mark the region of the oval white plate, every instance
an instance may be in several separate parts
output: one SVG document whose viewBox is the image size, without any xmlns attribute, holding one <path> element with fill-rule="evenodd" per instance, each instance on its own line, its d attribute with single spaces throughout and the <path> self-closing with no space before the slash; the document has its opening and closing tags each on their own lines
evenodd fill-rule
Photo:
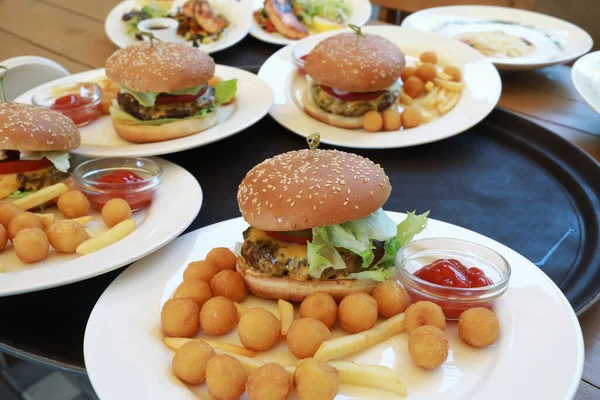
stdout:
<svg viewBox="0 0 600 400">
<path fill-rule="evenodd" d="M 230 105 L 218 108 L 219 124 L 200 133 L 172 140 L 162 142 L 138 144 L 129 142 L 119 137 L 114 130 L 110 116 L 103 116 L 80 128 L 81 138 L 81 146 L 72 152 L 84 156 L 95 157 L 132 156 L 139 157 L 152 156 L 177 152 L 205 145 L 223 139 L 241 131 L 252 125 L 266 115 L 273 102 L 273 95 L 269 85 L 252 73 L 233 67 L 217 65 L 215 74 L 226 80 L 238 78 L 238 87 L 235 101 Z M 99 79 L 104 76 L 104 69 L 98 69 L 74 75 L 47 83 L 37 88 L 33 89 L 18 97 L 15 101 L 30 104 L 32 96 L 38 91 L 61 83 L 74 82 L 85 82 Z"/>
<path fill-rule="evenodd" d="M 600 50 L 586 55 L 577 60 L 573 66 L 571 73 L 572 81 L 578 93 L 590 107 L 600 114 Z"/>
<path fill-rule="evenodd" d="M 231 47 L 243 39 L 248 33 L 251 27 L 251 23 L 253 19 L 249 7 L 235 0 L 210 0 L 211 6 L 229 20 L 230 25 L 220 39 L 212 43 L 200 45 L 200 49 L 210 54 Z M 136 42 L 136 40 L 130 37 L 126 31 L 125 24 L 122 20 L 122 16 L 133 9 L 138 8 L 133 0 L 128 0 L 118 4 L 112 9 L 108 15 L 105 22 L 105 32 L 109 39 L 118 47 L 123 48 Z M 186 0 L 175 0 L 174 4 L 171 10 L 175 12 Z M 179 38 L 181 43 L 192 43 L 182 38 Z"/>
<path fill-rule="evenodd" d="M 407 351 L 407 334 L 402 334 L 349 358 L 357 362 L 384 365 L 396 370 L 408 388 L 408 399 L 449 400 L 570 399 L 575 393 L 581 378 L 584 358 L 582 333 L 573 309 L 559 289 L 532 263 L 507 247 L 474 232 L 431 219 L 428 228 L 420 237 L 446 236 L 470 240 L 488 246 L 501 253 L 512 264 L 512 276 L 508 290 L 497 302 L 495 308 L 501 324 L 501 336 L 497 343 L 486 349 L 474 349 L 460 342 L 455 323 L 450 323 L 446 333 L 452 349 L 447 362 L 435 371 L 425 371 L 412 364 Z M 183 272 L 188 262 L 204 258 L 210 249 L 219 246 L 233 246 L 242 239 L 242 231 L 248 227 L 241 217 L 206 227 L 186 235 L 129 268 L 113 281 L 96 304 L 87 324 L 84 342 L 85 364 L 94 389 L 102 400 L 133 399 L 208 399 L 205 385 L 189 389 L 171 374 L 172 352 L 163 345 L 160 324 L 160 307 L 181 281 Z M 343 385 L 337 400 L 364 399 L 403 399 L 388 392 Z M 283 341 L 271 350 L 257 355 L 257 359 L 288 363 L 294 360 Z M 265 306 L 276 313 L 276 302 L 248 296 L 243 303 L 251 306 L 258 305 Z M 215 340 L 239 344 L 236 331 Z M 404 220 L 404 214 L 388 213 L 396 221 Z"/>
<path fill-rule="evenodd" d="M 435 31 L 450 36 L 465 32 L 476 31 L 496 31 L 500 30 L 510 34 L 525 38 L 537 46 L 537 50 L 525 56 L 508 59 L 489 58 L 501 70 L 529 70 L 557 64 L 561 64 L 569 62 L 588 52 L 592 47 L 593 41 L 590 35 L 578 26 L 557 18 L 534 12 L 505 7 L 481 6 L 448 6 L 428 9 L 411 14 L 403 21 L 402 26 L 411 29 L 428 32 Z M 443 27 L 446 23 L 453 23 Z M 457 22 L 461 25 L 452 25 Z M 493 23 L 499 21 L 504 23 Z"/>
<path fill-rule="evenodd" d="M 330 32 L 310 37 L 282 49 L 270 57 L 262 66 L 258 75 L 270 85 L 275 95 L 274 103 L 270 111 L 271 116 L 287 129 L 305 137 L 315 132 L 319 132 L 323 143 L 353 148 L 391 148 L 412 146 L 440 140 L 461 133 L 478 123 L 489 114 L 498 102 L 501 92 L 501 80 L 496 68 L 477 51 L 459 42 L 444 37 L 438 34 L 426 32 L 419 34 L 404 28 L 392 26 L 365 26 L 362 31 L 382 36 L 398 45 L 407 56 L 418 57 L 423 51 L 430 50 L 437 52 L 441 65 L 450 64 L 457 65 L 462 70 L 465 86 L 458 103 L 452 111 L 432 122 L 410 129 L 392 132 L 367 133 L 363 130 L 348 130 L 332 126 L 314 119 L 304 112 L 301 98 L 307 87 L 305 75 L 300 73 L 292 55 L 293 49 L 299 49 L 296 53 L 297 57 L 306 54 L 320 41 L 339 32 Z"/>
<path fill-rule="evenodd" d="M 353 8 L 345 25 L 352 24 L 359 26 L 363 26 L 370 18 L 372 11 L 371 3 L 367 0 L 347 0 Z M 289 39 L 278 33 L 269 33 L 263 30 L 252 16 L 250 35 L 262 41 L 278 45 L 286 45 L 297 42 L 297 40 Z M 244 0 L 251 3 L 253 12 L 264 7 L 264 0 Z"/>
<path fill-rule="evenodd" d="M 183 168 L 166 160 L 155 159 L 163 169 L 163 181 L 156 192 L 151 205 L 132 214 L 137 224 L 136 230 L 120 241 L 106 248 L 84 256 L 73 254 L 61 254 L 52 252 L 46 259 L 34 264 L 24 264 L 17 257 L 11 246 L 0 253 L 0 265 L 5 272 L 0 274 L 0 296 L 5 296 L 36 291 L 80 281 L 114 270 L 139 259 L 162 247 L 180 234 L 193 222 L 201 207 L 203 196 L 197 180 Z M 107 229 L 98 211 L 93 209 L 89 212 L 94 218 L 87 227 L 95 234 Z M 43 212 L 58 212 L 55 206 Z"/>
</svg>

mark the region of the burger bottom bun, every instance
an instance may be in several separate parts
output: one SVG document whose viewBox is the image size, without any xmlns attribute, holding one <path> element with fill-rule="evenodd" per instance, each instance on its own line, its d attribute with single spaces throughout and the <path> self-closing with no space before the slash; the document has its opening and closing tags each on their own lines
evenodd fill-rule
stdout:
<svg viewBox="0 0 600 400">
<path fill-rule="evenodd" d="M 312 117 L 327 124 L 346 129 L 358 129 L 363 127 L 363 117 L 348 117 L 329 113 L 321 109 L 313 100 L 308 90 L 304 93 L 303 102 L 305 112 Z"/>
<path fill-rule="evenodd" d="M 320 281 L 315 280 L 311 281 L 299 281 L 287 278 L 283 278 L 271 277 L 262 275 L 248 267 L 243 258 L 238 256 L 238 262 L 236 266 L 237 271 L 243 278 L 247 288 L 253 295 L 264 298 L 273 299 L 281 299 L 294 302 L 302 302 L 308 295 L 318 292 L 324 292 L 329 294 L 338 302 L 348 295 L 352 293 L 362 292 L 370 294 L 377 284 L 377 281 L 348 279 Z"/>
<path fill-rule="evenodd" d="M 213 111 L 204 116 L 195 117 L 160 125 L 134 125 L 120 122 L 117 120 L 113 119 L 113 125 L 115 130 L 120 137 L 128 141 L 136 143 L 147 143 L 156 142 L 174 139 L 191 135 L 204 131 L 218 124 L 218 115 L 216 111 Z"/>
</svg>

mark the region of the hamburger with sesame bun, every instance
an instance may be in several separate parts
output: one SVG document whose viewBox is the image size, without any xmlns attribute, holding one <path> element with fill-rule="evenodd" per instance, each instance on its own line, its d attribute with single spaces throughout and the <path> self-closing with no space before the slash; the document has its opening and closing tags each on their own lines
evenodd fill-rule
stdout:
<svg viewBox="0 0 600 400">
<path fill-rule="evenodd" d="M 362 116 L 370 110 L 382 111 L 393 105 L 396 100 L 401 87 L 399 79 L 405 65 L 405 56 L 396 45 L 381 36 L 370 34 L 362 34 L 357 27 L 357 32 L 336 34 L 320 42 L 305 58 L 304 67 L 309 88 L 303 97 L 304 110 L 312 117 L 333 126 L 349 129 L 362 128 Z"/>
<path fill-rule="evenodd" d="M 80 132 L 71 119 L 56 111 L 30 105 L 8 102 L 0 102 L 0 199 L 18 199 L 43 188 L 69 179 L 71 167 L 69 157 L 69 151 L 80 146 Z"/>
<path fill-rule="evenodd" d="M 195 134 L 210 128 L 218 124 L 217 107 L 234 99 L 237 80 L 222 81 L 212 87 L 209 82 L 214 75 L 215 69 L 215 62 L 210 56 L 198 49 L 183 44 L 169 43 L 152 40 L 137 43 L 113 53 L 107 60 L 106 75 L 120 86 L 121 90 L 117 96 L 117 103 L 111 107 L 110 111 L 114 127 L 118 135 L 128 141 L 143 143 L 168 140 Z"/>
<path fill-rule="evenodd" d="M 381 208 L 391 194 L 390 182 L 383 169 L 372 161 L 357 155 L 334 150 L 303 150 L 285 153 L 264 161 L 250 170 L 239 186 L 237 197 L 242 216 L 250 226 L 243 234 L 244 240 L 238 252 L 237 271 L 242 275 L 249 291 L 260 297 L 300 302 L 311 293 L 328 292 L 338 301 L 353 292 L 371 292 L 376 284 L 394 275 L 396 252 L 425 227 L 428 214 L 417 215 L 410 213 L 405 221 L 396 225 Z"/>
</svg>

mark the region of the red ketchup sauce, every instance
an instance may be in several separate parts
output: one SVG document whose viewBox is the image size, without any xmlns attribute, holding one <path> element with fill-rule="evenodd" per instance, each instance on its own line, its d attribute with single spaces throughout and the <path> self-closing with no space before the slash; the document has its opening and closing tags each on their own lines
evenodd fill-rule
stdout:
<svg viewBox="0 0 600 400">
<path fill-rule="evenodd" d="M 139 191 L 139 182 L 143 182 L 144 179 L 131 170 L 118 170 L 98 179 L 97 182 L 109 184 L 114 184 L 114 188 L 106 190 L 106 193 L 102 193 L 87 195 L 91 204 L 99 210 L 112 198 L 122 198 L 129 204 L 132 210 L 140 209 L 150 203 L 155 191 L 136 192 L 137 188 Z"/>
<path fill-rule="evenodd" d="M 60 97 L 55 100 L 54 104 L 50 106 L 51 109 L 57 111 L 70 118 L 78 126 L 83 125 L 89 122 L 99 116 L 99 110 L 98 106 L 90 106 L 91 99 L 87 99 L 75 94 L 70 94 Z"/>
</svg>

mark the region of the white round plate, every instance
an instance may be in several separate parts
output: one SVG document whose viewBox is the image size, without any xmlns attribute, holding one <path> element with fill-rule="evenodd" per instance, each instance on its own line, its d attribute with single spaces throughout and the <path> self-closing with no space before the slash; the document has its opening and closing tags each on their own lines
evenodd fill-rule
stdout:
<svg viewBox="0 0 600 400">
<path fill-rule="evenodd" d="M 483 6 L 449 6 L 428 9 L 411 14 L 403 21 L 402 26 L 411 29 L 428 32 L 437 32 L 452 37 L 465 32 L 502 31 L 508 34 L 524 38 L 535 45 L 536 49 L 528 55 L 509 59 L 505 58 L 489 58 L 501 70 L 529 70 L 557 64 L 567 63 L 588 52 L 593 47 L 593 41 L 590 35 L 578 26 L 557 18 L 534 12 L 505 7 Z"/>
<path fill-rule="evenodd" d="M 600 51 L 596 51 L 588 54 L 582 57 L 576 61 L 572 68 L 571 75 L 574 86 L 579 94 L 590 107 L 600 114 Z"/>
<path fill-rule="evenodd" d="M 71 152 L 89 157 L 101 157 L 128 156 L 142 157 L 173 153 L 205 145 L 223 139 L 241 131 L 257 122 L 266 115 L 273 102 L 273 95 L 269 85 L 252 73 L 233 67 L 217 65 L 215 75 L 219 76 L 226 80 L 235 78 L 238 80 L 235 101 L 230 105 L 218 107 L 219 124 L 200 133 L 176 139 L 161 142 L 149 143 L 131 143 L 118 136 L 113 127 L 110 116 L 105 115 L 80 128 L 81 138 L 81 146 Z M 47 83 L 29 91 L 18 97 L 15 101 L 30 104 L 33 96 L 37 91 L 62 83 L 75 82 L 86 82 L 102 79 L 104 75 L 104 68 L 81 73 Z"/>
<path fill-rule="evenodd" d="M 348 20 L 345 24 L 353 24 L 358 26 L 362 26 L 370 19 L 372 11 L 371 3 L 367 0 L 345 0 L 351 5 L 352 9 Z M 273 44 L 280 45 L 288 45 L 297 42 L 297 40 L 287 38 L 278 33 L 269 33 L 263 30 L 252 16 L 250 35 L 262 41 Z M 264 7 L 264 0 L 245 0 L 251 3 L 252 10 L 253 12 Z"/>
<path fill-rule="evenodd" d="M 292 54 L 297 58 L 308 53 L 318 42 L 339 32 L 330 32 L 310 37 L 282 49 L 270 57 L 262 66 L 258 75 L 270 85 L 275 95 L 274 103 L 269 114 L 283 126 L 304 137 L 319 131 L 323 143 L 353 148 L 392 148 L 412 146 L 437 141 L 461 133 L 478 123 L 490 113 L 498 102 L 501 92 L 501 80 L 496 68 L 480 53 L 461 43 L 444 37 L 438 34 L 425 32 L 418 35 L 408 29 L 392 26 L 365 26 L 362 31 L 382 36 L 396 44 L 407 56 L 418 58 L 421 53 L 427 50 L 435 51 L 438 55 L 440 65 L 453 64 L 461 69 L 465 86 L 458 103 L 452 111 L 429 123 L 410 129 L 391 132 L 368 133 L 362 129 L 358 130 L 343 129 L 326 124 L 311 117 L 303 111 L 302 97 L 308 86 L 305 76 L 298 68 Z"/>
<path fill-rule="evenodd" d="M 156 158 L 163 169 L 163 181 L 157 190 L 151 204 L 133 214 L 137 224 L 135 231 L 120 241 L 96 252 L 83 256 L 75 254 L 61 254 L 53 252 L 46 259 L 34 264 L 25 264 L 20 261 L 10 245 L 0 253 L 0 268 L 5 272 L 0 274 L 0 296 L 5 296 L 36 291 L 68 284 L 91 278 L 124 266 L 149 254 L 163 246 L 179 235 L 193 222 L 201 207 L 203 197 L 201 189 L 196 179 L 186 170 L 171 162 Z M 108 230 L 98 211 L 93 209 L 89 212 L 94 218 L 86 227 L 96 234 Z M 59 214 L 55 206 L 42 212 Z"/>
<path fill-rule="evenodd" d="M 430 220 L 427 230 L 418 237 L 444 236 L 470 240 L 488 246 L 501 253 L 512 264 L 512 275 L 508 290 L 494 305 L 502 328 L 498 342 L 486 349 L 476 349 L 463 344 L 458 336 L 456 324 L 450 321 L 446 334 L 451 350 L 448 359 L 441 368 L 431 371 L 422 370 L 411 362 L 407 349 L 407 334 L 401 334 L 347 359 L 357 362 L 387 366 L 397 371 L 408 389 L 408 399 L 449 400 L 570 399 L 575 394 L 581 378 L 584 358 L 582 333 L 574 312 L 564 296 L 548 277 L 529 261 L 510 249 L 477 233 L 439 221 Z M 173 352 L 163 345 L 160 323 L 160 308 L 182 280 L 183 271 L 190 261 L 203 259 L 209 250 L 218 246 L 233 246 L 242 239 L 242 231 L 248 226 L 241 217 L 206 227 L 183 236 L 166 247 L 130 267 L 112 282 L 96 304 L 88 321 L 84 342 L 84 353 L 86 368 L 96 393 L 102 400 L 133 399 L 207 399 L 206 386 L 188 387 L 176 379 L 170 370 Z M 403 399 L 388 392 L 354 386 L 342 385 L 337 400 L 364 399 Z M 283 341 L 270 350 L 256 355 L 259 360 L 289 363 L 296 361 Z M 242 304 L 251 306 L 260 305 L 278 314 L 276 302 L 248 296 Z M 240 344 L 235 331 L 215 340 Z M 388 213 L 396 221 L 404 220 L 405 214 Z M 334 327 L 333 336 L 341 335 L 340 328 Z"/>
<path fill-rule="evenodd" d="M 206 44 L 202 44 L 199 48 L 209 54 L 223 50 L 234 45 L 243 39 L 249 32 L 253 18 L 249 7 L 235 0 L 210 0 L 210 4 L 213 9 L 223 15 L 230 23 L 230 25 L 220 39 L 212 43 Z M 126 0 L 114 7 L 107 16 L 105 23 L 105 32 L 109 39 L 118 47 L 123 48 L 137 42 L 127 34 L 125 24 L 122 20 L 122 16 L 126 13 L 134 9 L 138 8 L 133 0 Z M 174 12 L 186 2 L 186 0 L 175 0 L 172 7 L 171 12 Z M 178 37 L 180 43 L 187 43 L 191 45 L 193 43 Z"/>
</svg>

